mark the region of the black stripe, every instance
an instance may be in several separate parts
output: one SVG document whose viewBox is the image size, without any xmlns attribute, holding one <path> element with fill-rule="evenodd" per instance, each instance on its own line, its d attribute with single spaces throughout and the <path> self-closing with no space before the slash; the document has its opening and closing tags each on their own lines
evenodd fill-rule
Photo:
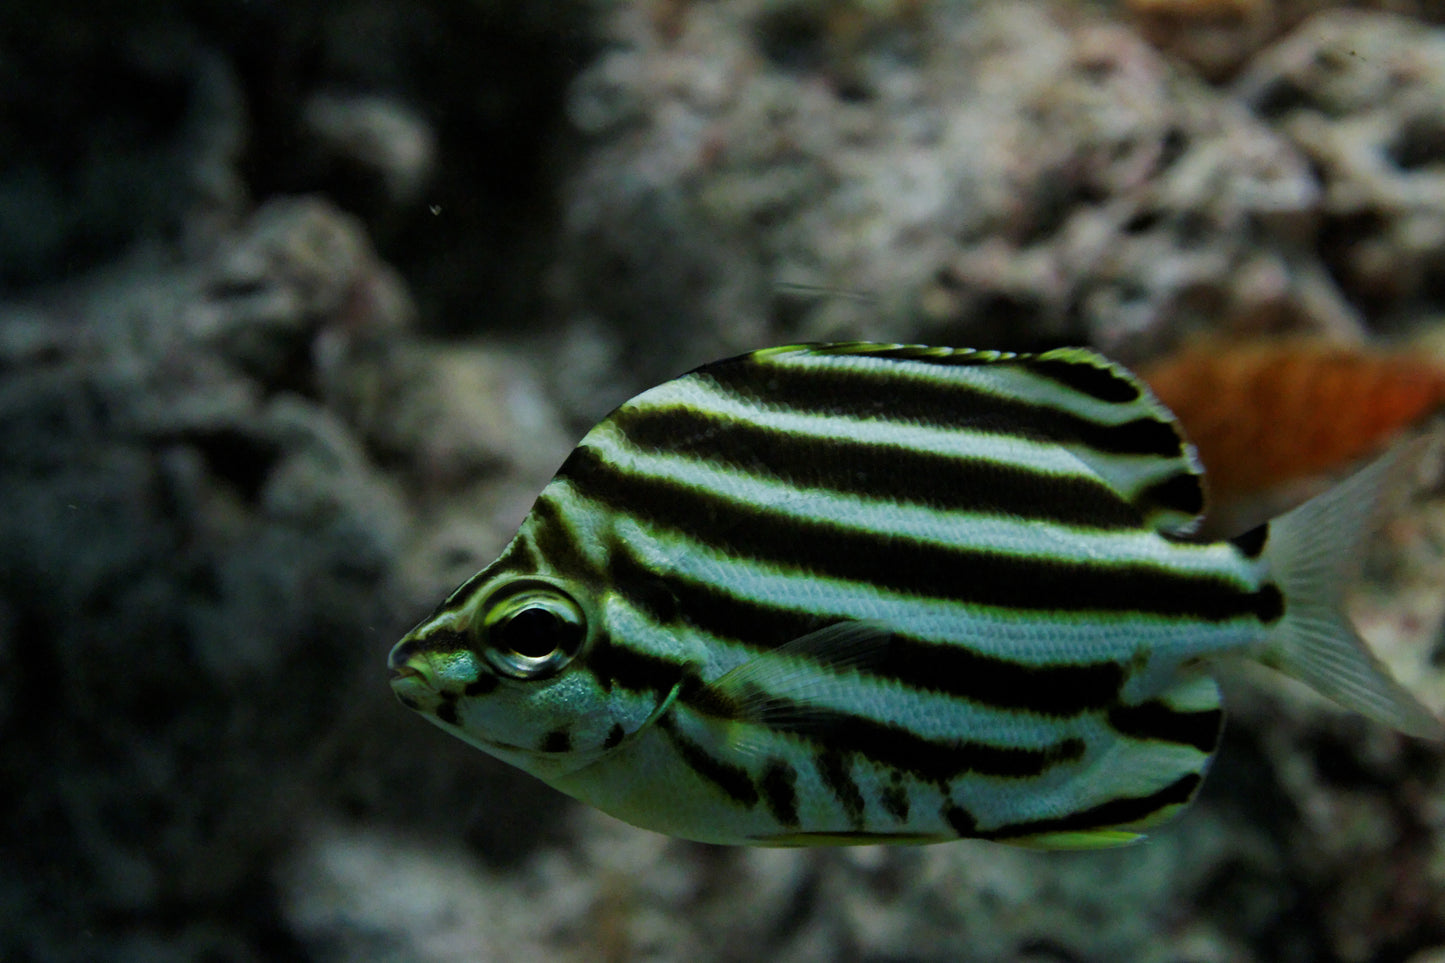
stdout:
<svg viewBox="0 0 1445 963">
<path fill-rule="evenodd" d="M 691 670 L 682 663 L 636 650 L 603 637 L 598 639 L 587 652 L 587 666 L 604 690 L 609 691 L 616 687 L 631 691 L 670 692 L 672 688 L 691 674 Z"/>
<path fill-rule="evenodd" d="M 1031 665 L 974 651 L 964 645 L 931 642 L 895 633 L 882 654 L 862 670 L 881 678 L 892 679 L 916 690 L 960 698 L 995 708 L 1025 710 L 1048 716 L 1066 717 L 1115 705 L 1128 674 L 1121 664 L 1109 661 L 1059 665 Z M 844 618 L 832 613 L 805 614 L 732 597 L 714 586 L 674 576 L 665 580 L 670 601 L 664 610 L 642 609 L 661 626 L 682 624 L 765 652 Z M 629 589 L 635 580 L 657 581 L 659 577 L 624 550 L 613 557 L 613 584 L 636 603 Z"/>
<path fill-rule="evenodd" d="M 607 750 L 614 748 L 622 742 L 625 737 L 625 731 L 621 725 L 614 723 L 604 740 L 602 744 L 602 749 Z"/>
<path fill-rule="evenodd" d="M 1189 803 L 1203 778 L 1197 773 L 1189 773 L 1148 796 L 1120 798 L 1062 817 L 1011 824 L 982 833 L 987 838 L 1004 840 L 1049 833 L 1078 832 L 1107 829 L 1140 822 L 1166 808 Z"/>
<path fill-rule="evenodd" d="M 707 366 L 688 376 L 704 379 L 744 402 L 767 409 L 886 422 L 922 424 L 944 429 L 983 431 L 1063 444 L 1081 444 L 1103 453 L 1177 458 L 1183 455 L 1183 441 L 1172 423 L 1157 417 L 1142 417 L 1116 425 L 1102 424 L 1057 408 L 989 393 L 950 375 L 838 365 L 789 366 L 743 358 Z"/>
<path fill-rule="evenodd" d="M 739 356 L 730 360 L 744 360 L 756 358 L 765 363 L 772 358 L 793 354 L 825 356 L 870 357 L 894 360 L 914 361 L 941 366 L 978 366 L 1000 363 L 1000 352 L 967 348 L 860 341 L 802 343 L 778 348 L 771 348 Z M 1010 360 L 1027 356 L 1014 354 Z"/>
<path fill-rule="evenodd" d="M 486 695 L 495 690 L 500 684 L 500 679 L 495 675 L 489 672 L 483 672 L 478 679 L 466 685 L 463 692 L 466 697 L 478 697 Z"/>
<path fill-rule="evenodd" d="M 395 648 L 389 658 L 389 666 L 401 666 L 412 656 L 428 652 L 449 653 L 472 649 L 472 640 L 469 634 L 449 628 L 435 627 L 426 631 L 422 634 L 409 636 Z M 485 685 L 486 676 L 482 676 L 472 685 Z"/>
<path fill-rule="evenodd" d="M 765 768 L 758 786 L 764 802 L 777 821 L 785 827 L 796 829 L 800 825 L 797 806 L 796 774 L 790 765 L 779 759 L 772 759 Z"/>
<path fill-rule="evenodd" d="M 1093 356 L 1097 364 L 1085 359 L 1070 360 L 1054 357 L 1033 357 L 1024 359 L 1023 364 L 1029 371 L 1047 378 L 1068 389 L 1105 402 L 1118 404 L 1135 402 L 1140 399 L 1141 393 L 1136 383 L 1110 367 L 1101 357 Z"/>
<path fill-rule="evenodd" d="M 477 592 L 490 581 L 492 568 L 497 563 L 493 563 L 470 577 L 455 589 L 438 605 L 429 618 L 433 619 L 442 614 L 463 610 L 471 603 Z"/>
<path fill-rule="evenodd" d="M 1231 539 L 1231 543 L 1248 559 L 1255 560 L 1261 557 L 1267 542 L 1269 533 L 1269 523 L 1267 522 L 1251 529 Z"/>
<path fill-rule="evenodd" d="M 1188 745 L 1206 753 L 1212 753 L 1217 747 L 1224 715 L 1220 709 L 1185 711 L 1173 708 L 1158 700 L 1151 700 L 1138 705 L 1118 705 L 1108 710 L 1108 723 L 1119 733 L 1136 739 L 1166 741 Z"/>
<path fill-rule="evenodd" d="M 524 525 L 534 540 L 537 552 L 566 577 L 589 584 L 599 584 L 604 575 L 595 569 L 580 550 L 575 535 L 565 521 L 565 516 L 545 489 L 535 502 Z"/>
<path fill-rule="evenodd" d="M 446 700 L 447 693 L 444 692 L 439 694 L 443 697 L 443 701 L 439 703 L 434 711 L 437 718 L 446 723 L 454 726 L 459 725 L 459 718 L 455 701 L 450 701 Z"/>
<path fill-rule="evenodd" d="M 498 570 L 519 571 L 536 571 L 538 567 L 538 561 L 531 547 L 529 539 L 518 536 L 511 541 L 501 554 L 488 568 L 494 568 Z"/>
<path fill-rule="evenodd" d="M 856 830 L 861 830 L 864 822 L 865 802 L 858 786 L 851 776 L 849 756 L 835 749 L 823 749 L 816 755 L 816 763 L 821 779 L 838 800 L 848 818 Z"/>
<path fill-rule="evenodd" d="M 679 732 L 668 714 L 664 714 L 657 722 L 659 728 L 673 744 L 684 761 L 695 773 L 715 785 L 731 800 L 741 806 L 748 808 L 755 806 L 759 800 L 758 790 L 746 770 L 715 758 L 700 746 Z"/>
<path fill-rule="evenodd" d="M 946 802 L 942 814 L 945 820 L 957 835 L 962 838 L 971 838 L 978 836 L 978 828 L 976 819 L 965 809 L 950 802 Z"/>
<path fill-rule="evenodd" d="M 923 736 L 904 726 L 817 705 L 773 697 L 766 723 L 768 728 L 792 734 L 823 747 L 841 747 L 860 754 L 877 763 L 903 771 L 925 781 L 940 784 L 965 774 L 1023 778 L 1041 775 L 1055 765 L 1080 760 L 1087 748 L 1081 739 L 1067 738 L 1040 749 L 998 746 L 966 739 L 937 739 Z M 685 690 L 678 699 L 699 713 L 710 714 L 717 708 L 716 703 L 696 703 Z M 827 762 L 830 750 L 824 749 L 822 762 Z"/>
<path fill-rule="evenodd" d="M 1186 471 L 1182 471 L 1148 487 L 1137 496 L 1136 501 L 1140 506 L 1152 506 L 1181 513 L 1191 517 L 1197 516 L 1204 511 L 1204 490 L 1199 476 Z"/>
<path fill-rule="evenodd" d="M 1136 401 L 1142 396 L 1139 387 L 1124 371 L 1113 368 L 1107 359 L 1085 349 L 1063 349 L 1045 354 L 1020 353 L 1001 358 L 999 352 L 937 346 L 905 345 L 865 342 L 836 342 L 792 345 L 790 350 L 769 349 L 728 359 L 733 362 L 753 361 L 766 364 L 773 358 L 789 354 L 810 354 L 824 356 L 874 357 L 948 367 L 1015 366 L 1054 381 L 1065 388 L 1110 403 L 1126 403 Z"/>
<path fill-rule="evenodd" d="M 1096 529 L 1134 529 L 1143 523 L 1139 511 L 1099 478 L 1052 475 L 980 458 L 959 457 L 840 438 L 821 438 L 794 434 L 689 408 L 622 410 L 612 416 L 618 428 L 640 450 L 681 455 L 693 460 L 802 488 L 819 488 L 856 497 L 925 506 L 934 510 L 1006 515 Z"/>
<path fill-rule="evenodd" d="M 543 738 L 539 746 L 539 751 L 553 753 L 570 751 L 572 744 L 570 732 L 565 728 L 560 728 L 548 732 Z"/>
<path fill-rule="evenodd" d="M 1222 576 L 1177 572 L 1142 563 L 1111 565 L 1037 557 L 1012 556 L 974 548 L 933 545 L 898 536 L 877 535 L 824 522 L 780 516 L 752 506 L 742 506 L 675 482 L 630 475 L 605 463 L 594 449 L 584 446 L 574 450 L 557 474 L 580 494 L 612 509 L 672 530 L 733 557 L 796 568 L 818 576 L 858 582 L 915 596 L 976 605 L 1035 611 L 1143 613 L 1216 622 L 1255 614 L 1253 597 Z"/>
<path fill-rule="evenodd" d="M 900 773 L 893 771 L 891 783 L 882 789 L 881 801 L 886 811 L 900 823 L 906 823 L 910 814 L 910 802 L 908 792 Z"/>
<path fill-rule="evenodd" d="M 671 623 L 677 619 L 679 602 L 668 581 L 652 567 L 643 564 L 634 557 L 631 546 L 617 535 L 615 529 L 610 529 L 602 535 L 604 556 L 607 560 L 608 584 L 620 586 L 625 583 L 625 594 L 630 602 L 652 615 L 656 623 Z M 619 566 L 625 567 L 626 576 L 619 575 Z"/>
<path fill-rule="evenodd" d="M 1274 583 L 1266 582 L 1254 593 L 1255 607 L 1255 612 L 1261 623 L 1267 626 L 1273 624 L 1283 617 L 1286 606 L 1286 601 L 1280 589 Z"/>
</svg>

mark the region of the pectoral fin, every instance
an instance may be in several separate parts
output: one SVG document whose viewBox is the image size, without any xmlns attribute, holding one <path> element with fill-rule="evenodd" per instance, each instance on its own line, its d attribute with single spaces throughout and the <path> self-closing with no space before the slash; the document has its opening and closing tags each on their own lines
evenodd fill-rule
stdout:
<svg viewBox="0 0 1445 963">
<path fill-rule="evenodd" d="M 876 665 L 884 658 L 893 632 L 884 624 L 872 621 L 848 621 L 832 624 L 763 653 L 714 680 L 706 689 L 705 706 L 712 714 L 744 722 L 766 725 L 786 723 L 791 730 L 807 726 L 811 717 L 817 721 L 836 715 L 837 707 L 856 695 L 856 670 Z M 813 707 L 830 707 L 831 711 L 812 713 Z"/>
</svg>

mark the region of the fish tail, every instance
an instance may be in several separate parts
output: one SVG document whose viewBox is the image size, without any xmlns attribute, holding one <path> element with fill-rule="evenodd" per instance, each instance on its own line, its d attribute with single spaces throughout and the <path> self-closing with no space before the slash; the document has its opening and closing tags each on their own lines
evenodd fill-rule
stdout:
<svg viewBox="0 0 1445 963">
<path fill-rule="evenodd" d="M 1246 544 L 1264 534 L 1263 555 L 1266 577 L 1276 584 L 1284 597 L 1284 613 L 1257 653 L 1259 660 L 1301 681 L 1345 708 L 1354 710 L 1414 737 L 1445 739 L 1445 726 L 1391 675 L 1359 637 L 1342 609 L 1347 586 L 1357 573 L 1363 545 L 1375 527 L 1382 498 L 1415 472 L 1432 447 L 1432 437 L 1421 437 L 1399 445 L 1340 484 L 1263 527 L 1236 540 L 1236 544 Z"/>
</svg>

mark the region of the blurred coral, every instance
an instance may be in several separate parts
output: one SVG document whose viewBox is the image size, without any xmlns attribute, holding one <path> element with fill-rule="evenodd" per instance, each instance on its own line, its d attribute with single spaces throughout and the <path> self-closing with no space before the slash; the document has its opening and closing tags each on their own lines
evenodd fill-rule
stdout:
<svg viewBox="0 0 1445 963">
<path fill-rule="evenodd" d="M 1190 64 L 1206 78 L 1217 80 L 1230 76 L 1272 36 L 1277 22 L 1277 4 L 1271 0 L 1126 0 L 1126 6 L 1146 39 L 1164 51 Z"/>
</svg>

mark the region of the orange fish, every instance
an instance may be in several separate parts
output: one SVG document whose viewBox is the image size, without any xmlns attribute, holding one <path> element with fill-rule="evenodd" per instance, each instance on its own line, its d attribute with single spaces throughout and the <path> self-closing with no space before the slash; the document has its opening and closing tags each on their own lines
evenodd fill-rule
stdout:
<svg viewBox="0 0 1445 963">
<path fill-rule="evenodd" d="M 1306 493 L 1308 484 L 1345 469 L 1368 454 L 1381 450 L 1403 430 L 1426 419 L 1445 403 L 1445 366 L 1430 358 L 1302 339 L 1276 339 L 1233 342 L 1197 342 L 1140 370 L 1140 375 L 1175 414 L 1199 453 L 1209 491 L 1211 530 L 1240 525 Z"/>
</svg>

